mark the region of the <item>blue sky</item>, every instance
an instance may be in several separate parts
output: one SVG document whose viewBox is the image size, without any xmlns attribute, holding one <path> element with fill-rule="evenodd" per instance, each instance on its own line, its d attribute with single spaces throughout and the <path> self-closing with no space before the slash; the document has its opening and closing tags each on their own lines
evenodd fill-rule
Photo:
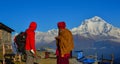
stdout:
<svg viewBox="0 0 120 64">
<path fill-rule="evenodd" d="M 67 23 L 67 27 L 70 29 L 76 27 L 77 27 L 86 19 L 91 18 L 95 16 L 98 16 L 102 18 L 109 23 L 115 26 L 116 27 L 120 28 L 120 0 L 0 0 L 0 22 L 1 22 L 15 30 L 14 34 L 16 32 L 24 31 L 27 27 L 28 28 L 30 22 L 32 21 L 36 21 L 38 25 L 37 30 L 38 31 L 46 32 L 51 29 L 57 29 L 57 22 L 61 21 L 65 21 Z"/>
</svg>

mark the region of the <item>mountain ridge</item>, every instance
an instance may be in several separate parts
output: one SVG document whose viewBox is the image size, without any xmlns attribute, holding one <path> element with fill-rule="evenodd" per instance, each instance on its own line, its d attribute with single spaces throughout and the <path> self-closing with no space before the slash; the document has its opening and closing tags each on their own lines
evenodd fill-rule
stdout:
<svg viewBox="0 0 120 64">
<path fill-rule="evenodd" d="M 101 18 L 97 16 L 94 17 L 89 19 L 87 19 L 84 21 L 83 21 L 81 25 L 76 28 L 74 28 L 71 30 L 73 33 L 74 34 L 78 34 L 82 35 L 83 33 L 83 36 L 87 34 L 97 35 L 101 35 L 108 36 L 108 35 L 120 38 L 120 29 L 113 26 L 105 21 Z"/>
<path fill-rule="evenodd" d="M 96 36 L 99 40 L 101 37 L 106 37 L 107 39 L 111 38 L 109 39 L 119 39 L 120 37 L 120 29 L 116 27 L 115 27 L 108 23 L 104 20 L 101 18 L 97 16 L 94 16 L 94 17 L 87 19 L 84 20 L 81 25 L 72 29 L 70 29 L 73 35 L 78 35 L 88 38 L 93 38 L 94 39 L 95 38 L 96 40 Z M 58 30 L 56 29 L 51 29 L 53 30 L 48 30 L 48 32 L 41 32 L 37 31 L 36 34 L 36 41 L 39 43 L 43 41 L 47 43 L 49 43 L 55 40 L 54 37 L 58 35 L 57 34 Z"/>
</svg>

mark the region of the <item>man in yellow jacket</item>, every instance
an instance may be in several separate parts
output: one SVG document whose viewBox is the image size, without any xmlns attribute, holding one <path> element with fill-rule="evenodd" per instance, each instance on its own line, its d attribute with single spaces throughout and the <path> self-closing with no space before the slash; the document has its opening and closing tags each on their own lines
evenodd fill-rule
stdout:
<svg viewBox="0 0 120 64">
<path fill-rule="evenodd" d="M 58 32 L 58 36 L 56 38 L 55 36 L 57 48 L 56 50 L 57 60 L 57 64 L 69 64 L 69 62 L 70 54 L 74 47 L 73 37 L 71 32 L 66 28 L 66 25 L 64 21 L 60 22 L 59 21 L 57 25 L 59 30 Z"/>
</svg>

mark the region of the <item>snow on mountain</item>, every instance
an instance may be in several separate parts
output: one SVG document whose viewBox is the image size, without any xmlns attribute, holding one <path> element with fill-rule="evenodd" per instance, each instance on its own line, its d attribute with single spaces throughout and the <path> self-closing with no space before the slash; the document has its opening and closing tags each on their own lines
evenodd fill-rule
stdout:
<svg viewBox="0 0 120 64">
<path fill-rule="evenodd" d="M 89 19 L 87 19 L 84 21 L 83 22 L 79 27 L 74 28 L 71 30 L 74 35 L 77 34 L 84 35 L 82 36 L 87 36 L 88 34 L 93 35 L 98 35 L 111 36 L 115 37 L 120 38 L 120 29 L 117 28 L 108 23 L 101 18 L 97 16 L 94 17 Z"/>
<path fill-rule="evenodd" d="M 108 38 L 112 37 L 116 38 L 120 38 L 120 29 L 115 27 L 108 23 L 104 20 L 101 18 L 97 16 L 94 17 L 89 19 L 84 20 L 81 25 L 72 29 L 71 30 L 73 34 L 74 35 L 78 35 L 83 36 L 89 38 L 91 38 L 92 35 L 92 37 L 97 36 L 98 37 L 99 36 L 101 38 L 100 36 L 110 37 Z M 53 30 L 49 30 L 48 32 L 41 32 L 37 31 L 36 34 L 36 41 L 39 43 L 49 43 L 55 40 L 54 36 L 55 38 L 57 35 L 58 30 L 56 29 L 51 29 Z"/>
<path fill-rule="evenodd" d="M 36 34 L 36 39 L 37 43 L 43 42 L 44 44 L 44 42 L 47 43 L 54 41 L 56 39 L 54 37 L 58 36 L 57 35 L 57 30 L 53 29 L 51 30 L 50 30 L 47 32 L 41 32 L 37 31 Z"/>
</svg>

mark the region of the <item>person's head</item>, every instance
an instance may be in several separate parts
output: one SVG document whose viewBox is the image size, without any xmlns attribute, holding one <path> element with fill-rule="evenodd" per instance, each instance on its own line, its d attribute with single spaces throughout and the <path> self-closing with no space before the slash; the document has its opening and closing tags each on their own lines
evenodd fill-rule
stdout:
<svg viewBox="0 0 120 64">
<path fill-rule="evenodd" d="M 32 21 L 29 26 L 29 29 L 34 30 L 32 31 L 36 30 L 37 26 L 37 23 L 33 21 Z"/>
<path fill-rule="evenodd" d="M 58 29 L 65 29 L 66 27 L 66 23 L 63 21 L 59 22 L 58 21 L 57 27 L 58 25 Z"/>
</svg>

